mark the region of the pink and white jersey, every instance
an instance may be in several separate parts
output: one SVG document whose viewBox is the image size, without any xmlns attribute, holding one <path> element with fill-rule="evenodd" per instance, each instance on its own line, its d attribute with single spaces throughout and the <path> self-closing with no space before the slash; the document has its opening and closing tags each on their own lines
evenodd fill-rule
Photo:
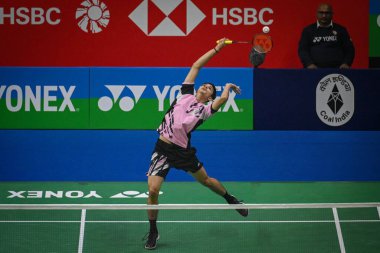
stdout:
<svg viewBox="0 0 380 253">
<path fill-rule="evenodd" d="M 196 97 L 194 95 L 194 84 L 183 84 L 181 90 L 182 95 L 175 100 L 168 111 L 165 115 L 163 120 L 157 131 L 167 139 L 171 141 L 171 142 L 184 148 L 188 148 L 191 132 L 194 130 L 206 120 L 213 115 L 215 111 L 211 109 L 212 102 L 206 105 L 197 101 Z"/>
</svg>

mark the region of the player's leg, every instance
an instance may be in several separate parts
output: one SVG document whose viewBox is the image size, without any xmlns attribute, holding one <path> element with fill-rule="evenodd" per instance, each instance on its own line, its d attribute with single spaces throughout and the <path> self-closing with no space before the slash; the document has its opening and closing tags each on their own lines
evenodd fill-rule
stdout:
<svg viewBox="0 0 380 253">
<path fill-rule="evenodd" d="M 157 240 L 159 239 L 159 235 L 157 227 L 158 210 L 147 210 L 150 227 L 148 237 L 145 246 L 146 249 L 155 249 L 156 247 Z M 148 187 L 149 193 L 147 201 L 148 206 L 149 205 L 157 205 L 158 203 L 158 199 L 161 186 L 164 180 L 164 178 L 160 176 L 149 176 L 148 179 Z"/>
<path fill-rule="evenodd" d="M 153 152 L 149 169 L 147 173 L 148 179 L 148 191 L 149 193 L 147 201 L 147 205 L 157 205 L 161 186 L 164 181 L 166 176 L 169 172 L 170 168 L 167 157 L 158 151 L 160 148 L 159 144 L 157 144 L 154 152 Z M 159 235 L 157 227 L 158 210 L 147 210 L 150 228 L 145 246 L 146 249 L 155 249 L 158 238 L 159 240 Z"/>
<path fill-rule="evenodd" d="M 207 187 L 216 193 L 225 198 L 226 202 L 230 204 L 242 204 L 244 203 L 238 200 L 234 196 L 229 194 L 225 188 L 217 179 L 209 177 L 204 167 L 202 166 L 199 170 L 193 173 L 191 173 L 194 178 L 203 185 Z M 248 209 L 237 209 L 237 210 L 241 215 L 245 217 L 248 216 Z"/>
<path fill-rule="evenodd" d="M 207 187 L 216 193 L 221 196 L 224 196 L 227 192 L 225 188 L 217 179 L 209 177 L 204 167 L 202 166 L 199 170 L 191 174 L 198 182 Z"/>
</svg>

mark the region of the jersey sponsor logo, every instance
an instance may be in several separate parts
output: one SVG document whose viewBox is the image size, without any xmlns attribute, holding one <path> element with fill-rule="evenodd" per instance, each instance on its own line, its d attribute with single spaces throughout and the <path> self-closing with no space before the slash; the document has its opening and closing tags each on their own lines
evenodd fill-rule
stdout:
<svg viewBox="0 0 380 253">
<path fill-rule="evenodd" d="M 98 0 L 86 0 L 81 3 L 81 7 L 77 8 L 75 15 L 75 17 L 78 21 L 78 25 L 81 30 L 87 33 L 89 32 L 94 33 L 98 33 L 108 26 L 110 19 L 110 11 L 105 3 Z"/>
<path fill-rule="evenodd" d="M 197 27 L 203 20 L 207 16 L 190 0 L 168 0 L 164 1 L 160 0 L 143 0 L 139 6 L 128 16 L 147 36 L 185 36 L 191 33 L 195 27 Z"/>
<path fill-rule="evenodd" d="M 320 37 L 322 36 L 317 36 L 313 38 L 313 43 L 318 43 L 322 41 L 325 42 L 334 42 L 338 40 L 336 35 L 332 35 L 334 36 L 326 36 Z"/>
<path fill-rule="evenodd" d="M 46 112 L 62 112 L 67 109 L 72 112 L 76 110 L 71 100 L 73 94 L 76 86 L 70 86 L 67 90 L 65 86 L 42 86 L 38 85 L 34 87 L 29 86 L 9 85 L 0 85 L 0 101 L 5 99 L 5 107 L 8 111 L 13 112 L 17 112 L 23 110 L 29 112 L 33 110 L 39 112 L 43 111 Z M 58 95 L 63 96 L 63 100 L 59 105 L 58 100 Z"/>
<path fill-rule="evenodd" d="M 330 74 L 321 79 L 318 84 L 316 90 L 316 112 L 320 120 L 327 125 L 335 127 L 344 125 L 351 119 L 354 113 L 355 106 L 354 105 L 354 87 L 351 81 L 345 76 L 341 74 Z"/>
</svg>

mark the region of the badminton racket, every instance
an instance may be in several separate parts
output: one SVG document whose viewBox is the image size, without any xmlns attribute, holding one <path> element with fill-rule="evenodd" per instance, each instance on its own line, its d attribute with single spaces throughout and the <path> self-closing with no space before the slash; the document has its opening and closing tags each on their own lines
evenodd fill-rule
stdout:
<svg viewBox="0 0 380 253">
<path fill-rule="evenodd" d="M 258 48 L 258 51 L 259 49 L 261 53 L 266 53 L 271 51 L 273 47 L 273 41 L 270 35 L 260 33 L 255 35 L 252 40 L 248 41 L 232 40 L 225 40 L 224 43 L 227 44 L 252 44 L 253 46 Z M 218 39 L 217 43 L 221 42 Z"/>
</svg>

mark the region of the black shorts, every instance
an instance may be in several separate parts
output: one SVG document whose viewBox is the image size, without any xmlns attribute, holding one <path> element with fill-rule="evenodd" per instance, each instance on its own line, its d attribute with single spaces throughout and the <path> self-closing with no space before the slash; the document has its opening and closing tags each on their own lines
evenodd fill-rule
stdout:
<svg viewBox="0 0 380 253">
<path fill-rule="evenodd" d="M 149 170 L 146 174 L 149 176 L 159 176 L 165 178 L 172 167 L 189 172 L 193 173 L 199 170 L 203 165 L 196 156 L 196 148 L 186 148 L 186 149 L 174 144 L 169 144 L 159 139 L 158 139 L 154 150 L 152 154 Z"/>
</svg>

